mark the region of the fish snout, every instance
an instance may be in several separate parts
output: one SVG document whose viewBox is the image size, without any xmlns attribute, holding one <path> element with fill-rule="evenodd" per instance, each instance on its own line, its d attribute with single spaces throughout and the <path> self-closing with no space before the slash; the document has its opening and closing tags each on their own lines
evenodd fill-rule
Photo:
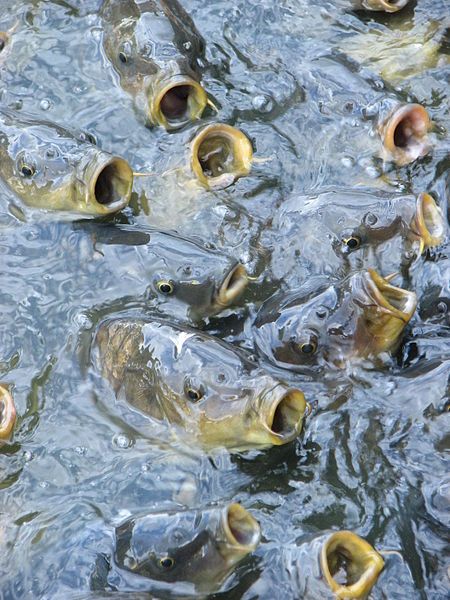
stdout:
<svg viewBox="0 0 450 600">
<path fill-rule="evenodd" d="M 382 124 L 380 129 L 385 150 L 399 166 L 403 166 L 428 153 L 430 148 L 427 134 L 431 126 L 430 118 L 426 109 L 419 104 L 406 104 L 397 108 Z"/>
<path fill-rule="evenodd" d="M 378 11 L 385 11 L 383 12 L 393 13 L 398 11 L 405 7 L 408 4 L 409 0 L 366 0 L 363 3 L 364 7 L 369 10 Z"/>
<path fill-rule="evenodd" d="M 248 284 L 248 276 L 245 268 L 240 262 L 227 273 L 216 294 L 215 304 L 220 307 L 226 307 L 232 305 L 243 292 Z"/>
<path fill-rule="evenodd" d="M 98 150 L 82 169 L 83 172 L 80 178 L 85 183 L 86 189 L 86 200 L 83 208 L 84 212 L 98 215 L 109 214 L 116 212 L 127 206 L 130 201 L 133 181 L 133 172 L 127 161 L 119 157 L 115 157 Z"/>
<path fill-rule="evenodd" d="M 417 302 L 417 297 L 415 292 L 394 286 L 372 269 L 368 269 L 369 282 L 369 286 L 373 297 L 378 307 L 384 310 L 385 312 L 407 324 L 414 313 Z"/>
<path fill-rule="evenodd" d="M 225 188 L 232 184 L 236 179 L 248 175 L 251 169 L 253 154 L 253 149 L 249 139 L 243 132 L 227 124 L 210 124 L 199 132 L 193 140 L 191 146 L 191 168 L 200 183 L 207 188 Z"/>
<path fill-rule="evenodd" d="M 16 411 L 14 402 L 12 396 L 6 387 L 0 384 L 0 440 L 8 438 L 14 426 L 16 419 Z"/>
<path fill-rule="evenodd" d="M 227 545 L 230 546 L 241 554 L 246 554 L 251 552 L 258 546 L 261 537 L 261 533 L 259 524 L 256 520 L 244 507 L 237 503 L 232 503 L 225 508 L 222 513 L 221 525 L 225 540 Z"/>
<path fill-rule="evenodd" d="M 177 74 L 160 83 L 149 97 L 149 105 L 150 121 L 167 129 L 172 130 L 181 127 L 189 122 L 200 118 L 207 104 L 208 100 L 207 95 L 203 87 L 191 77 Z"/>
<path fill-rule="evenodd" d="M 301 431 L 307 405 L 303 392 L 295 388 L 287 388 L 280 385 L 266 393 L 262 402 L 260 415 L 266 430 L 270 433 L 271 441 L 274 445 L 279 445 L 287 443 L 295 439 Z"/>
<path fill-rule="evenodd" d="M 441 209 L 437 205 L 433 197 L 426 193 L 421 193 L 417 199 L 415 215 L 411 223 L 411 228 L 420 239 L 421 254 L 424 249 L 441 244 L 444 238 L 445 230 L 445 224 Z"/>
</svg>

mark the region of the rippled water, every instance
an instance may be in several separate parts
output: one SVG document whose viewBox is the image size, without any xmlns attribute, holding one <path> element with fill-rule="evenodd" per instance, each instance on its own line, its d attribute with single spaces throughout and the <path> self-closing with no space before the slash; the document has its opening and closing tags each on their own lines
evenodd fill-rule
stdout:
<svg viewBox="0 0 450 600">
<path fill-rule="evenodd" d="M 217 598 L 273 598 L 284 575 L 270 559 L 272 550 L 326 529 L 353 529 L 379 549 L 399 551 L 389 556 L 371 598 L 448 598 L 450 565 L 447 539 L 450 514 L 449 441 L 450 297 L 448 244 L 427 253 L 411 272 L 409 284 L 419 293 L 419 305 L 399 350 L 380 370 L 360 367 L 315 380 L 284 371 L 277 374 L 301 387 L 314 407 L 301 438 L 286 447 L 232 454 L 220 450 L 209 456 L 171 440 L 164 430 L 156 434 L 144 418 L 132 417 L 114 401 L 111 391 L 82 373 L 83 338 L 106 312 L 146 306 L 142 298 L 124 298 L 123 284 L 100 277 L 93 267 L 96 256 L 87 234 L 59 215 L 26 209 L 0 186 L 0 309 L 0 378 L 13 386 L 19 418 L 12 441 L 0 448 L 0 598 L 67 598 L 69 589 L 87 590 L 93 539 L 98 551 L 108 547 L 111 526 L 134 512 L 239 501 L 260 521 L 264 541 L 255 554 L 241 564 Z M 395 15 L 346 13 L 344 0 L 183 1 L 207 43 L 203 82 L 220 113 L 205 115 L 208 121 L 219 119 L 242 128 L 251 137 L 258 159 L 250 176 L 219 192 L 201 192 L 189 182 L 187 143 L 200 124 L 172 133 L 144 128 L 101 50 L 102 29 L 95 1 L 0 0 L 0 31 L 16 26 L 10 51 L 0 66 L 0 104 L 93 134 L 102 148 L 124 156 L 136 171 L 155 174 L 137 179 L 131 206 L 111 220 L 168 229 L 208 242 L 241 260 L 255 279 L 236 308 L 199 325 L 230 342 L 252 349 L 247 326 L 260 303 L 283 284 L 272 276 L 271 255 L 278 238 L 272 222 L 289 198 L 344 186 L 407 193 L 431 192 L 448 215 L 449 174 L 448 7 L 446 0 L 419 0 Z M 425 104 L 434 122 L 432 154 L 401 169 L 374 157 L 378 149 L 370 110 L 385 96 Z"/>
</svg>

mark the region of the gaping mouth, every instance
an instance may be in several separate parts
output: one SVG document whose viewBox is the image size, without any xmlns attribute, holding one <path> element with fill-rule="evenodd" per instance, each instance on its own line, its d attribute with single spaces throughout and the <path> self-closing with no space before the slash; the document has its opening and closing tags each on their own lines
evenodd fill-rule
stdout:
<svg viewBox="0 0 450 600">
<path fill-rule="evenodd" d="M 0 385 L 0 439 L 4 439 L 8 438 L 14 426 L 16 418 L 16 412 L 14 402 L 12 396 L 6 388 Z"/>
<path fill-rule="evenodd" d="M 400 107 L 394 112 L 383 126 L 383 143 L 386 150 L 391 153 L 396 163 L 401 166 L 407 164 L 424 155 L 429 151 L 430 147 L 427 137 L 431 124 L 429 116 L 425 108 L 418 104 L 408 104 Z"/>
<path fill-rule="evenodd" d="M 371 590 L 384 566 L 384 562 L 382 558 L 370 544 L 355 534 L 349 531 L 340 531 L 331 535 L 322 546 L 320 560 L 321 568 L 324 576 L 333 593 L 339 598 L 365 598 Z"/>
<path fill-rule="evenodd" d="M 372 10 L 384 11 L 392 13 L 396 12 L 406 6 L 409 0 L 368 0 L 367 6 Z"/>
<path fill-rule="evenodd" d="M 225 307 L 230 305 L 239 297 L 246 287 L 248 283 L 247 273 L 245 267 L 240 263 L 232 268 L 225 278 L 220 287 L 217 294 L 216 301 L 217 305 Z"/>
<path fill-rule="evenodd" d="M 193 120 L 200 118 L 207 104 L 207 94 L 201 85 L 192 78 L 179 75 L 171 79 L 167 84 L 162 87 L 150 102 L 150 115 L 151 121 L 168 129 L 176 129 Z"/>
<path fill-rule="evenodd" d="M 194 173 L 200 182 L 207 187 L 223 188 L 229 186 L 237 179 L 246 175 L 250 172 L 253 153 L 252 145 L 249 140 L 240 130 L 225 124 L 211 124 L 205 128 L 194 138 L 191 148 L 191 166 Z"/>
<path fill-rule="evenodd" d="M 368 269 L 369 277 L 367 281 L 371 296 L 379 308 L 402 321 L 406 324 L 411 318 L 415 310 L 417 302 L 417 298 L 415 293 L 392 285 L 385 279 L 372 269 Z"/>
<path fill-rule="evenodd" d="M 293 440 L 300 433 L 306 408 L 306 402 L 303 394 L 300 390 L 294 389 L 290 389 L 285 393 L 272 404 L 265 425 L 272 435 L 274 444 L 283 444 Z"/>
<path fill-rule="evenodd" d="M 223 512 L 222 517 L 222 524 L 228 544 L 246 553 L 253 551 L 259 543 L 261 534 L 259 524 L 247 510 L 239 504 L 233 503 L 228 506 Z"/>
<path fill-rule="evenodd" d="M 96 170 L 93 175 L 89 185 L 89 195 L 95 205 L 101 205 L 103 214 L 114 212 L 123 208 L 128 204 L 131 194 L 133 179 L 133 173 L 127 162 L 123 159 L 114 157 L 101 164 Z"/>
<path fill-rule="evenodd" d="M 418 197 L 416 207 L 416 214 L 411 224 L 411 228 L 419 237 L 421 241 L 421 250 L 441 244 L 443 240 L 445 231 L 444 219 L 441 210 L 436 204 L 432 196 L 426 193 L 421 193 Z"/>
</svg>

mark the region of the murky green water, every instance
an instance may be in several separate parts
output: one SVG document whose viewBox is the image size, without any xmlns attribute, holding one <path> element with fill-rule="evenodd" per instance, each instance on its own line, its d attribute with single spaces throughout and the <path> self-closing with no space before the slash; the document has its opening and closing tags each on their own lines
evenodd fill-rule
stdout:
<svg viewBox="0 0 450 600">
<path fill-rule="evenodd" d="M 149 310 L 142 294 L 146 284 L 140 271 L 126 273 L 116 256 L 117 282 L 113 267 L 99 276 L 96 253 L 88 233 L 59 215 L 25 209 L 0 183 L 0 307 L 0 380 L 12 384 L 19 417 L 12 441 L 0 448 L 0 598 L 69 598 L 69 592 L 89 590 L 88 567 L 97 552 L 108 551 L 112 526 L 133 513 L 240 501 L 260 521 L 264 541 L 254 555 L 240 565 L 217 598 L 274 598 L 284 574 L 270 552 L 304 537 L 328 529 L 353 529 L 380 550 L 393 549 L 371 598 L 448 598 L 450 562 L 447 541 L 450 512 L 449 446 L 450 302 L 448 244 L 429 252 L 413 266 L 407 282 L 419 295 L 418 310 L 396 355 L 377 370 L 365 366 L 314 379 L 279 370 L 277 374 L 302 388 L 314 407 L 301 439 L 285 447 L 232 454 L 220 450 L 209 456 L 172 438 L 117 402 L 105 384 L 82 373 L 85 338 L 103 315 L 119 310 Z M 273 248 L 277 246 L 277 216 L 289 198 L 341 187 L 415 193 L 430 191 L 448 215 L 449 173 L 448 40 L 439 46 L 449 26 L 446 0 L 419 0 L 393 16 L 344 12 L 345 0 L 183 1 L 207 43 L 203 84 L 220 110 L 217 117 L 211 109 L 205 121 L 221 120 L 243 129 L 252 139 L 258 159 L 250 176 L 219 192 L 202 192 L 189 182 L 187 143 L 199 126 L 195 124 L 175 133 L 144 128 L 101 50 L 102 29 L 95 2 L 0 0 L 0 30 L 17 24 L 9 54 L 0 62 L 0 104 L 94 134 L 101 148 L 124 156 L 136 171 L 155 174 L 137 179 L 131 205 L 112 221 L 175 230 L 185 236 L 211 243 L 242 261 L 257 280 L 251 284 L 239 306 L 200 324 L 201 328 L 243 347 L 253 348 L 248 326 L 260 303 L 283 284 L 274 278 Z M 385 96 L 423 103 L 434 121 L 432 154 L 400 169 L 373 157 L 379 149 L 371 115 Z M 179 597 L 186 589 L 155 587 L 136 587 L 167 597 Z"/>
</svg>

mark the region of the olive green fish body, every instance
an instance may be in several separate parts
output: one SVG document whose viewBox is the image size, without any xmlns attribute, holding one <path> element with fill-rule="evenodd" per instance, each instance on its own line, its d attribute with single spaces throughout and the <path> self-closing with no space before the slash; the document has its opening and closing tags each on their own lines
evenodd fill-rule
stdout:
<svg viewBox="0 0 450 600">
<path fill-rule="evenodd" d="M 62 210 L 98 215 L 110 214 L 123 208 L 128 204 L 131 194 L 133 175 L 131 169 L 126 161 L 102 151 L 95 146 L 73 135 L 58 125 L 43 121 L 35 121 L 3 110 L 0 114 L 0 177 L 9 188 L 27 205 L 41 209 Z"/>
<path fill-rule="evenodd" d="M 405 272 L 425 249 L 442 243 L 446 229 L 442 212 L 432 197 L 427 194 L 399 196 L 340 190 L 320 194 L 316 196 L 296 196 L 283 204 L 274 222 L 275 227 L 269 235 L 272 249 L 271 270 L 274 278 L 282 280 L 290 289 L 300 285 L 312 275 L 326 275 L 334 280 L 342 278 L 358 269 L 375 268 L 385 275 L 398 271 Z"/>
<path fill-rule="evenodd" d="M 200 77 L 198 61 L 204 54 L 204 43 L 193 22 L 178 2 L 174 0 L 153 0 L 146 2 L 135 2 L 131 0 L 105 0 L 101 12 L 104 25 L 104 50 L 120 77 L 121 86 L 134 97 L 138 110 L 146 115 L 150 123 L 162 125 L 167 128 L 175 128 L 192 119 L 200 118 L 208 98 L 199 83 Z"/>
<path fill-rule="evenodd" d="M 222 446 L 237 448 L 285 443 L 294 439 L 300 432 L 306 403 L 301 391 L 289 388 L 260 369 L 243 353 L 223 342 L 205 334 L 156 320 L 118 318 L 105 321 L 99 326 L 94 342 L 93 357 L 95 367 L 111 384 L 117 397 L 143 413 L 168 423 L 178 425 L 178 429 L 209 447 Z"/>
<path fill-rule="evenodd" d="M 258 351 L 278 366 L 295 370 L 300 368 L 327 364 L 340 367 L 353 358 L 359 357 L 364 358 L 372 357 L 395 348 L 406 325 L 413 315 L 416 305 L 416 294 L 391 285 L 371 269 L 358 272 L 340 282 L 331 285 L 319 277 L 316 284 L 312 279 L 310 286 L 284 295 L 277 294 L 263 304 L 257 316 L 253 327 L 255 344 Z"/>
<path fill-rule="evenodd" d="M 210 592 L 217 590 L 236 564 L 257 547 L 260 539 L 259 523 L 239 504 L 231 504 L 222 508 L 216 508 L 208 510 L 153 514 L 129 520 L 116 528 L 116 545 L 114 559 L 114 567 L 157 581 L 172 583 L 192 583 L 197 591 Z"/>
</svg>

